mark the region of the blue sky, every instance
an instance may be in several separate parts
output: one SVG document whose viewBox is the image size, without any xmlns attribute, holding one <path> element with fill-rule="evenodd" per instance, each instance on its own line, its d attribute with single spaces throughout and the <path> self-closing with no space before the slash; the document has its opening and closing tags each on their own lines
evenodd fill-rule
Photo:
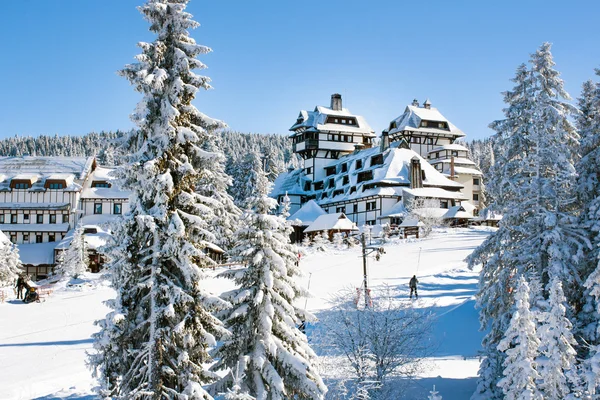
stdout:
<svg viewBox="0 0 600 400">
<path fill-rule="evenodd" d="M 512 86 L 509 80 L 518 66 L 544 41 L 552 42 L 555 60 L 571 96 L 577 97 L 583 81 L 594 77 L 594 68 L 600 67 L 600 33 L 595 21 L 600 13 L 600 2 L 594 1 L 436 1 L 406 2 L 401 1 L 315 0 L 293 1 L 191 0 L 188 9 L 203 26 L 191 32 L 197 42 L 212 47 L 214 52 L 202 58 L 209 68 L 204 73 L 212 78 L 214 90 L 199 93 L 195 106 L 210 116 L 224 120 L 233 129 L 245 132 L 287 133 L 300 109 L 312 109 L 316 105 L 328 105 L 331 93 L 341 92 L 346 107 L 355 113 L 363 115 L 378 133 L 414 99 L 427 99 L 472 139 L 490 136 L 489 122 L 502 116 L 502 92 Z M 136 42 L 152 40 L 147 24 L 135 8 L 142 0 L 23 0 L 3 1 L 0 16 L 0 80 L 0 136 L 52 134 L 83 134 L 91 131 L 127 129 L 133 126 L 128 118 L 140 96 L 115 72 L 139 53 Z"/>
</svg>

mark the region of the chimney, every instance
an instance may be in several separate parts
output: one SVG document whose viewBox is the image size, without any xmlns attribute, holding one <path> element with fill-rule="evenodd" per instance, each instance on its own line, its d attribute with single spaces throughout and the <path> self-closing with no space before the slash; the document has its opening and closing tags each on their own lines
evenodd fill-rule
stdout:
<svg viewBox="0 0 600 400">
<path fill-rule="evenodd" d="M 353 154 L 356 154 L 362 150 L 363 150 L 364 146 L 363 144 L 359 143 L 355 143 L 354 146 L 354 150 Z"/>
<path fill-rule="evenodd" d="M 417 107 L 419 107 L 419 103 L 417 99 L 414 99 L 412 103 L 412 106 Z"/>
<path fill-rule="evenodd" d="M 380 144 L 380 150 L 382 153 L 390 147 L 389 134 L 388 130 L 387 130 L 382 131 L 382 132 Z"/>
<path fill-rule="evenodd" d="M 410 174 L 410 185 L 411 189 L 419 188 L 423 188 L 422 177 L 422 172 L 420 159 L 416 156 L 411 159 Z"/>
<path fill-rule="evenodd" d="M 454 155 L 451 156 L 450 169 L 450 179 L 454 180 L 455 178 L 455 164 Z"/>
<path fill-rule="evenodd" d="M 423 103 L 424 108 L 429 109 L 431 108 L 431 103 L 429 99 L 425 99 L 427 100 Z"/>
<path fill-rule="evenodd" d="M 342 99 L 341 95 L 336 93 L 331 95 L 331 109 L 337 111 L 341 111 L 342 109 Z"/>
</svg>

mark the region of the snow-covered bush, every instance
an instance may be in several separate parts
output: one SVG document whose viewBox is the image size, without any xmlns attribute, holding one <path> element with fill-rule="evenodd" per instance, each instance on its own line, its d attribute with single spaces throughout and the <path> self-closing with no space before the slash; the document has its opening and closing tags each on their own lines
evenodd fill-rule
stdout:
<svg viewBox="0 0 600 400">
<path fill-rule="evenodd" d="M 65 277 L 78 278 L 84 274 L 89 268 L 89 253 L 83 232 L 84 230 L 81 224 L 76 227 L 70 244 L 68 248 L 62 252 L 59 253 L 57 265 L 55 269 L 55 274 Z"/>
<path fill-rule="evenodd" d="M 441 217 L 440 209 L 440 203 L 438 199 L 420 198 L 415 198 L 408 204 L 408 209 L 412 218 L 416 218 L 420 223 L 421 237 L 427 237 L 432 232 L 433 228 L 441 225 L 443 221 Z"/>
<path fill-rule="evenodd" d="M 337 250 L 342 250 L 344 247 L 344 238 L 342 233 L 338 232 L 335 232 L 333 236 L 333 244 Z"/>
<path fill-rule="evenodd" d="M 10 241 L 4 233 L 0 231 L 0 287 L 4 286 L 13 285 L 19 274 L 21 264 L 17 247 Z"/>
<path fill-rule="evenodd" d="M 312 243 L 310 235 L 306 234 L 303 239 L 302 242 L 302 246 L 306 248 L 310 247 Z"/>
</svg>

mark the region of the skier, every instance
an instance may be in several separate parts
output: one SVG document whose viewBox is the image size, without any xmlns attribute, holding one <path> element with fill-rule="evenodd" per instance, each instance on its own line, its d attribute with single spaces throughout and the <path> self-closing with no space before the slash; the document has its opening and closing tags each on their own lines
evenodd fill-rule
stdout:
<svg viewBox="0 0 600 400">
<path fill-rule="evenodd" d="M 19 275 L 17 280 L 15 288 L 17 289 L 17 299 L 23 299 L 23 290 L 25 286 L 25 281 L 23 275 Z"/>
<path fill-rule="evenodd" d="M 410 290 L 410 297 L 412 300 L 413 291 L 415 295 L 415 299 L 418 299 L 417 286 L 417 285 L 419 282 L 415 275 L 413 275 L 413 276 L 410 280 L 409 284 Z"/>
</svg>

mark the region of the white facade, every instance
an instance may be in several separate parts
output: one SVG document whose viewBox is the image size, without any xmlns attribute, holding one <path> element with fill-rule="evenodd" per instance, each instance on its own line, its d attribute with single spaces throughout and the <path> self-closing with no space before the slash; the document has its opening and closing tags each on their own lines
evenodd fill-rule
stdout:
<svg viewBox="0 0 600 400">
<path fill-rule="evenodd" d="M 95 211 L 110 215 L 119 210 L 121 214 L 128 210 L 128 194 L 110 187 L 112 179 L 109 175 L 110 170 L 97 166 L 96 161 L 93 157 L 26 157 L 0 157 L 0 230 L 16 244 L 23 253 L 22 260 L 27 273 L 36 276 L 48 274 L 54 264 L 54 252 L 57 245 L 81 222 L 89 215 L 94 215 Z M 97 184 L 107 188 L 96 188 Z"/>
</svg>

